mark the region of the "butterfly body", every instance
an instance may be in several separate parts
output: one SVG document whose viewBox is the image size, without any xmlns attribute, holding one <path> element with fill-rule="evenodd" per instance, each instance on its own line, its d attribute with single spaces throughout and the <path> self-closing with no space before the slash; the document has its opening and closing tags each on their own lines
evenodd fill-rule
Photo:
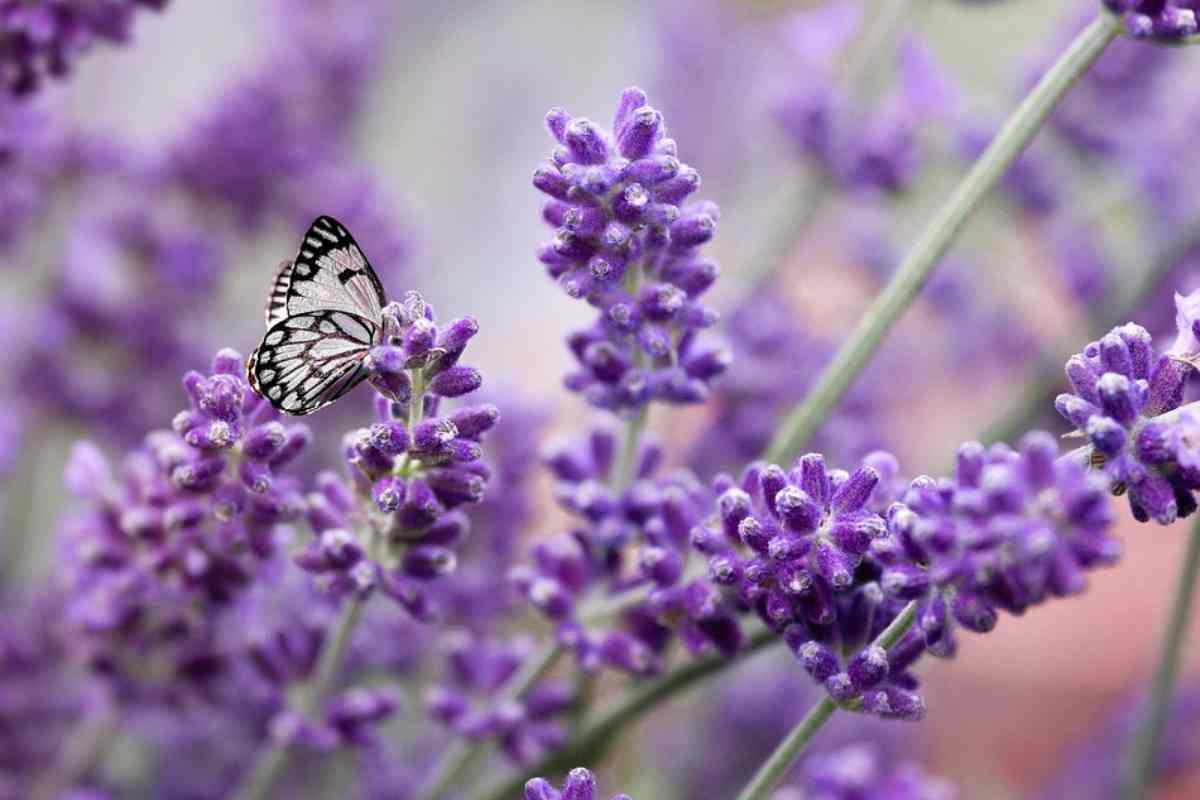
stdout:
<svg viewBox="0 0 1200 800">
<path fill-rule="evenodd" d="M 385 292 L 375 272 L 346 228 L 329 216 L 319 216 L 307 230 L 295 259 L 281 263 L 274 279 L 265 312 L 267 330 L 262 341 L 247 360 L 247 375 L 253 388 L 279 410 L 292 415 L 307 415 L 337 400 L 368 376 L 365 359 L 375 345 L 381 344 L 384 336 L 383 309 L 386 304 Z"/>
</svg>

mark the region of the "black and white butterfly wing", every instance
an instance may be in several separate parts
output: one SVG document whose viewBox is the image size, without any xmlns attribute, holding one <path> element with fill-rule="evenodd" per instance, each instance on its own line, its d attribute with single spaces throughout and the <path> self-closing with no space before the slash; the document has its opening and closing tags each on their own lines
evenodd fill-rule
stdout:
<svg viewBox="0 0 1200 800">
<path fill-rule="evenodd" d="M 293 265 L 293 261 L 287 260 L 280 263 L 278 267 L 272 285 L 265 311 L 266 326 L 269 330 L 276 323 L 287 317 L 287 303 Z"/>
<path fill-rule="evenodd" d="M 273 291 L 281 288 L 282 273 L 287 272 L 286 287 L 285 316 L 337 310 L 357 315 L 374 323 L 377 327 L 381 325 L 381 310 L 387 304 L 383 286 L 356 242 L 344 226 L 331 217 L 322 215 L 315 219 L 304 236 L 290 271 L 283 271 L 273 287 Z"/>
<path fill-rule="evenodd" d="M 247 361 L 247 371 L 253 388 L 279 410 L 292 415 L 306 415 L 334 402 L 367 376 L 363 361 L 375 341 L 379 328 L 376 322 L 358 314 L 339 310 L 322 309 L 313 312 L 290 315 L 274 323 L 268 330 L 262 342 Z"/>
</svg>

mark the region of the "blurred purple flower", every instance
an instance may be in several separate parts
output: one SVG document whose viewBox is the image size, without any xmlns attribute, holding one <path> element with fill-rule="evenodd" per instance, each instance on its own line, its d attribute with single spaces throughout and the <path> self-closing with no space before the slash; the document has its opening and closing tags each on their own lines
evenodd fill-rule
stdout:
<svg viewBox="0 0 1200 800">
<path fill-rule="evenodd" d="M 1126 702 L 1113 713 L 1103 718 L 1062 764 L 1061 769 L 1036 796 L 1042 800 L 1117 800 L 1121 795 L 1122 771 L 1127 761 L 1126 755 L 1144 717 L 1144 705 L 1140 702 Z M 1154 780 L 1160 780 L 1195 768 L 1200 757 L 1200 746 L 1194 734 L 1200 718 L 1200 689 L 1193 684 L 1176 692 L 1169 707 L 1159 751 L 1154 763 Z"/>
<path fill-rule="evenodd" d="M 836 751 L 808 758 L 803 762 L 800 779 L 772 795 L 773 800 L 800 800 L 805 797 L 814 800 L 955 800 L 959 795 L 957 789 L 950 781 L 932 776 L 912 761 L 890 765 L 872 745 L 854 744 Z"/>
<path fill-rule="evenodd" d="M 861 12 L 855 3 L 828 3 L 817 10 L 798 13 L 790 25 L 793 49 L 802 66 L 794 71 L 799 81 L 779 103 L 775 115 L 798 149 L 826 179 L 844 188 L 897 193 L 909 187 L 924 156 L 920 138 L 926 126 L 950 116 L 957 104 L 957 87 L 916 36 L 905 36 L 895 50 L 897 86 L 869 113 L 839 80 L 844 52 L 858 30 Z"/>
<path fill-rule="evenodd" d="M 303 506 L 298 484 L 279 471 L 301 451 L 309 436 L 303 426 L 283 427 L 269 405 L 251 392 L 242 375 L 242 358 L 230 349 L 218 352 L 209 377 L 189 372 L 184 381 L 192 406 L 175 417 L 174 430 L 151 432 L 143 447 L 128 454 L 115 472 L 97 448 L 87 443 L 76 444 L 66 468 L 66 487 L 87 504 L 64 525 L 62 571 L 68 595 L 64 617 L 73 632 L 72 647 L 90 669 L 107 680 L 119 697 L 175 702 L 192 692 L 205 696 L 210 682 L 224 670 L 229 657 L 214 636 L 220 609 L 229 607 L 277 550 L 281 523 L 298 516 Z"/>
<path fill-rule="evenodd" d="M 783 416 L 806 394 L 836 347 L 826 332 L 806 323 L 805 317 L 771 289 L 763 289 L 748 296 L 727 315 L 726 331 L 733 354 L 729 371 L 715 389 L 708 405 L 714 409 L 714 420 L 694 442 L 688 462 L 695 470 L 707 475 L 721 469 L 735 469 L 764 451 Z M 869 369 L 870 377 L 858 382 L 817 434 L 813 444 L 840 459 L 854 459 L 888 443 L 881 415 L 880 397 L 871 389 L 890 368 L 886 354 Z"/>
<path fill-rule="evenodd" d="M 162 9 L 168 0 L 51 0 L 32 4 L 16 0 L 5 0 L 0 6 L 0 27 L 4 32 L 0 47 L 0 81 L 5 92 L 13 97 L 34 93 L 46 78 L 62 78 L 70 72 L 76 60 L 97 41 L 124 44 L 130 40 L 134 15 L 139 8 Z"/>
<path fill-rule="evenodd" d="M 497 701 L 533 650 L 533 641 L 523 638 L 502 642 L 481 637 L 460 629 L 446 632 L 441 639 L 447 667 L 443 677 L 426 691 L 425 702 L 428 716 L 471 741 L 494 739 L 508 758 L 520 764 L 531 764 L 566 741 L 566 726 L 556 718 L 573 704 L 574 692 L 568 681 L 545 680 L 532 687 L 517 699 Z"/>
</svg>

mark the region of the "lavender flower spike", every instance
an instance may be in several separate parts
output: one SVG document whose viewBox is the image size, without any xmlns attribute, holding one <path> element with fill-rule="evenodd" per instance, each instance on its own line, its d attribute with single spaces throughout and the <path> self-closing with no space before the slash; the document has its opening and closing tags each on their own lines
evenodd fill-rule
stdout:
<svg viewBox="0 0 1200 800">
<path fill-rule="evenodd" d="M 1200 4 L 1193 0 L 1102 0 L 1104 6 L 1124 20 L 1128 35 L 1134 38 L 1167 41 L 1177 40 L 1198 33 L 1197 14 L 1200 10 Z"/>
<path fill-rule="evenodd" d="M 570 335 L 568 343 L 580 366 L 565 382 L 595 406 L 613 410 L 636 409 L 653 400 L 674 403 L 694 403 L 706 400 L 710 381 L 725 370 L 729 358 L 721 348 L 699 345 L 696 335 L 716 322 L 717 314 L 698 300 L 717 278 L 717 265 L 699 256 L 699 247 L 714 236 L 719 211 L 713 203 L 683 204 L 701 183 L 697 171 L 678 160 L 676 141 L 666 137 L 661 113 L 648 105 L 644 91 L 629 87 L 622 94 L 611 131 L 557 108 L 550 111 L 545 121 L 558 146 L 533 175 L 533 185 L 548 196 L 542 217 L 555 228 L 554 238 L 543 245 L 538 255 L 552 278 L 572 297 L 585 299 L 601 312 L 593 327 Z"/>
<path fill-rule="evenodd" d="M 545 778 L 534 778 L 527 782 L 524 789 L 524 800 L 600 800 L 594 775 L 584 767 L 572 769 L 568 775 L 561 791 L 557 790 Z M 627 794 L 612 795 L 611 800 L 632 800 Z"/>
<path fill-rule="evenodd" d="M 1153 419 L 1180 406 L 1185 384 L 1195 370 L 1194 362 L 1200 353 L 1200 293 L 1176 297 L 1179 333 L 1171 350 L 1155 355 L 1148 331 L 1132 323 L 1118 327 L 1068 360 L 1065 370 L 1073 391 L 1058 396 L 1055 408 L 1090 440 L 1095 452 L 1094 463 L 1102 463 L 1114 484 L 1127 488 L 1132 513 L 1140 521 L 1154 520 L 1163 526 L 1197 509 L 1193 491 L 1200 487 L 1200 472 L 1196 471 L 1195 422 L 1188 414 L 1171 424 Z"/>
</svg>

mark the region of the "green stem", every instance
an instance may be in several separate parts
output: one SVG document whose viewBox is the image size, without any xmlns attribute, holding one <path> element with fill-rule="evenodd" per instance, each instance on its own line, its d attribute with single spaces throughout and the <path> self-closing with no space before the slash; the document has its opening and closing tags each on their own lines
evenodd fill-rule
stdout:
<svg viewBox="0 0 1200 800">
<path fill-rule="evenodd" d="M 1129 751 L 1126 779 L 1122 796 L 1128 800 L 1140 800 L 1145 797 L 1154 773 L 1155 761 L 1180 665 L 1182 650 L 1195 592 L 1197 576 L 1200 571 L 1200 519 L 1192 527 L 1182 568 L 1176 588 L 1168 625 L 1152 687 L 1149 705 L 1143 724 Z"/>
<path fill-rule="evenodd" d="M 649 410 L 649 403 L 641 407 L 627 423 L 617 466 L 613 476 L 613 488 L 620 492 L 631 485 L 636 477 L 637 459 L 641 439 L 648 422 Z"/>
<path fill-rule="evenodd" d="M 828 365 L 805 400 L 788 415 L 763 457 L 770 462 L 783 463 L 807 443 L 878 349 L 890 329 L 913 302 L 934 269 L 985 196 L 1024 149 L 1072 85 L 1122 31 L 1121 22 L 1108 13 L 1102 13 L 1084 29 L 1017 108 L 929 225 L 884 289 Z"/>
<path fill-rule="evenodd" d="M 296 703 L 296 710 L 306 718 L 318 712 L 336 681 L 347 648 L 365 605 L 366 597 L 357 593 L 344 603 L 341 613 L 334 627 L 334 636 L 323 646 L 311 681 L 301 687 Z M 233 796 L 239 800 L 260 800 L 269 796 L 272 787 L 286 768 L 289 757 L 288 744 L 276 742 L 260 754 Z"/>
<path fill-rule="evenodd" d="M 54 767 L 33 784 L 30 794 L 31 800 L 56 800 L 67 795 L 69 790 L 99 765 L 120 731 L 120 714 L 106 698 L 103 708 L 85 717 L 82 723 L 75 728 L 63 744 Z"/>
<path fill-rule="evenodd" d="M 835 700 L 827 696 L 819 701 L 778 745 L 738 796 L 737 800 L 765 800 L 786 775 L 812 739 L 839 707 Z M 917 600 L 909 602 L 901 612 L 874 641 L 873 645 L 889 649 L 909 630 L 915 621 Z"/>
<path fill-rule="evenodd" d="M 819 731 L 832 717 L 838 708 L 837 702 L 825 695 L 790 732 L 762 765 L 759 770 L 738 796 L 738 800 L 760 800 L 769 796 L 770 792 L 781 782 L 796 760 Z"/>
<path fill-rule="evenodd" d="M 580 734 L 564 747 L 551 754 L 529 770 L 516 773 L 472 795 L 475 800 L 507 800 L 519 796 L 526 779 L 533 775 L 546 775 L 562 772 L 585 763 L 594 764 L 619 731 L 648 712 L 651 708 L 700 682 L 705 678 L 779 640 L 777 635 L 764 628 L 752 633 L 745 648 L 733 659 L 719 655 L 712 655 L 690 661 L 662 677 L 633 686 L 623 697 L 584 726 Z"/>
</svg>

